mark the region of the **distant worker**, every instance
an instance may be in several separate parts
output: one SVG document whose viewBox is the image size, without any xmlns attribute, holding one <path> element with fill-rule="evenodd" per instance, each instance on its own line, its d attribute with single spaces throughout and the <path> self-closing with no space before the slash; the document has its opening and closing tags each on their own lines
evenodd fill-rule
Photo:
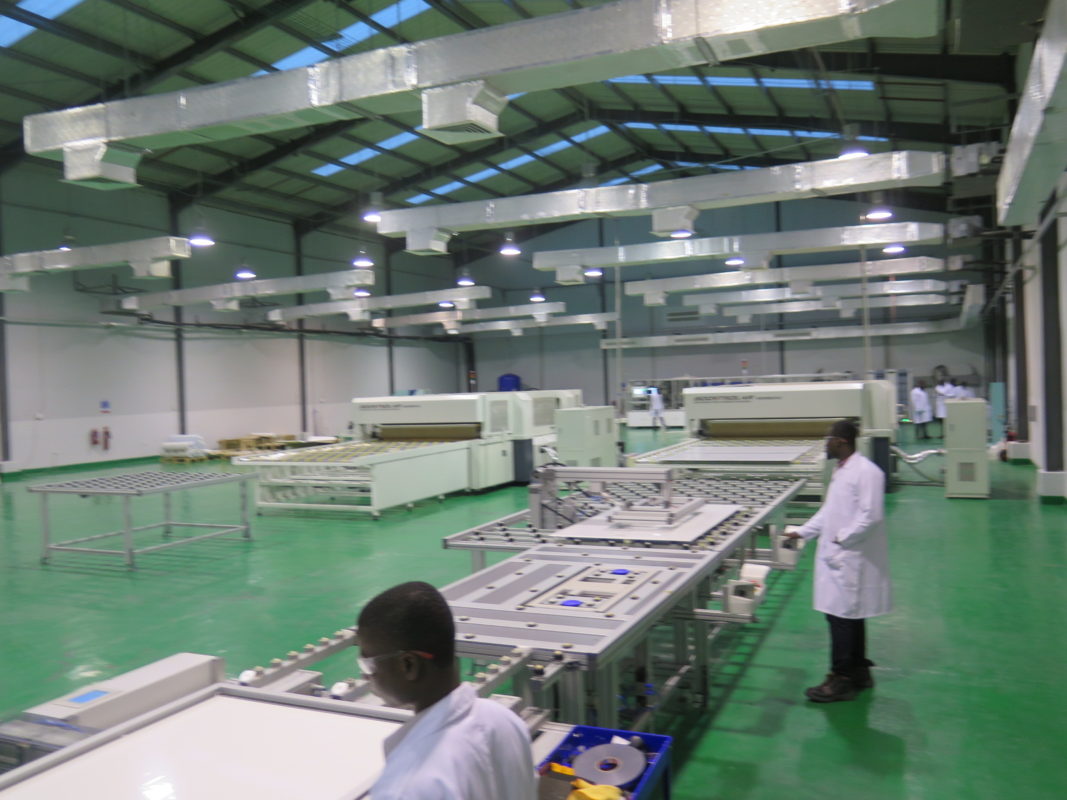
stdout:
<svg viewBox="0 0 1067 800">
<path fill-rule="evenodd" d="M 946 410 L 945 400 L 955 398 L 955 387 L 950 383 L 948 378 L 943 378 L 941 382 L 935 387 L 935 415 L 939 422 L 941 438 L 944 438 Z"/>
<path fill-rule="evenodd" d="M 650 387 L 648 391 L 651 416 L 651 427 L 667 429 L 664 416 L 664 401 L 662 395 L 656 387 Z"/>
<path fill-rule="evenodd" d="M 972 399 L 976 397 L 976 391 L 965 381 L 961 381 L 958 387 L 958 399 Z"/>
<path fill-rule="evenodd" d="M 858 428 L 853 422 L 845 420 L 832 424 L 826 446 L 827 458 L 838 459 L 823 504 L 815 515 L 795 531 L 785 534 L 791 538 L 819 539 L 815 560 L 814 609 L 827 615 L 831 644 L 830 672 L 823 683 L 805 690 L 809 700 L 822 703 L 852 700 L 860 690 L 873 687 L 870 668 L 874 664 L 867 659 L 865 619 L 888 613 L 891 609 L 887 538 L 884 522 L 884 496 L 885 474 L 877 465 L 855 451 Z"/>
<path fill-rule="evenodd" d="M 371 800 L 535 800 L 536 782 L 528 728 L 516 714 L 496 702 L 478 697 L 472 685 L 460 681 L 455 656 L 455 629 L 451 611 L 444 597 L 428 583 L 410 582 L 393 587 L 373 598 L 360 613 L 358 623 L 359 665 L 364 677 L 370 681 L 374 693 L 392 705 L 412 707 L 417 714 L 385 741 L 386 764 L 371 791 Z"/>
<path fill-rule="evenodd" d="M 927 431 L 927 424 L 932 419 L 930 399 L 927 393 L 925 381 L 919 380 L 910 392 L 911 408 L 911 417 L 915 426 L 916 440 L 927 440 L 931 438 Z"/>
</svg>

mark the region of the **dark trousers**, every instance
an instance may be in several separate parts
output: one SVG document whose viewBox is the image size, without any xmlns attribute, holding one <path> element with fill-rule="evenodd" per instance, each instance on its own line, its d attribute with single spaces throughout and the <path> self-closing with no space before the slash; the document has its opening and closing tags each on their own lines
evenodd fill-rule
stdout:
<svg viewBox="0 0 1067 800">
<path fill-rule="evenodd" d="M 917 440 L 924 440 L 930 438 L 927 432 L 927 422 L 921 423 L 915 423 L 916 432 L 916 436 Z"/>
<path fill-rule="evenodd" d="M 866 657 L 865 619 L 848 619 L 826 614 L 830 629 L 831 647 L 831 672 L 856 680 L 866 676 L 868 668 L 873 664 Z"/>
</svg>

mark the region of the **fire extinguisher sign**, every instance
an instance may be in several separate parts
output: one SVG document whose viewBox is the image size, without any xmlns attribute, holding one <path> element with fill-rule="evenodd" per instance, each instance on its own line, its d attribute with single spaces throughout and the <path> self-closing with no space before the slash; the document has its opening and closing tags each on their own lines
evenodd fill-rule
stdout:
<svg viewBox="0 0 1067 800">
<path fill-rule="evenodd" d="M 100 414 L 110 414 L 111 408 L 110 401 L 106 400 L 100 400 Z"/>
</svg>

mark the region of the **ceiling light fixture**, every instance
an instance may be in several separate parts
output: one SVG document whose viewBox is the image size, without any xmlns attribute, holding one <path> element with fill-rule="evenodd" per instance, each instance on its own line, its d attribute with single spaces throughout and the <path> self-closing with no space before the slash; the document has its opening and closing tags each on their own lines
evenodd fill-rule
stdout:
<svg viewBox="0 0 1067 800">
<path fill-rule="evenodd" d="M 536 303 L 545 302 L 546 298 L 541 289 L 534 289 L 529 298 L 529 302 Z"/>
<path fill-rule="evenodd" d="M 456 279 L 456 285 L 463 287 L 468 287 L 475 286 L 476 282 L 467 269 L 462 269 Z"/>
<path fill-rule="evenodd" d="M 744 258 L 740 257 L 732 257 L 725 260 L 724 264 L 727 266 L 742 266 L 746 263 Z"/>
<path fill-rule="evenodd" d="M 683 228 L 672 230 L 669 236 L 673 239 L 686 239 L 692 237 L 694 232 L 692 230 Z"/>
<path fill-rule="evenodd" d="M 871 154 L 864 146 L 854 142 L 852 142 L 845 145 L 842 149 L 838 157 L 839 160 L 846 160 L 865 157 Z"/>
<path fill-rule="evenodd" d="M 499 251 L 501 255 L 510 256 L 515 256 L 520 255 L 522 251 L 515 241 L 513 233 L 509 232 L 505 234 L 504 241 L 501 246 Z"/>
<path fill-rule="evenodd" d="M 361 249 L 355 258 L 351 262 L 353 267 L 360 268 L 372 268 L 375 264 L 374 260 L 368 255 L 366 251 Z"/>
<path fill-rule="evenodd" d="M 381 211 L 384 205 L 383 193 L 379 192 L 371 192 L 369 203 L 362 216 L 362 220 L 368 223 L 375 224 L 381 221 Z"/>
<path fill-rule="evenodd" d="M 455 303 L 451 301 L 447 300 L 443 300 L 438 302 L 438 307 L 445 309 L 451 309 L 455 308 Z"/>
<path fill-rule="evenodd" d="M 368 288 L 364 287 L 357 287 L 353 292 L 353 296 L 359 298 L 365 298 L 371 296 L 372 292 Z"/>
<path fill-rule="evenodd" d="M 868 211 L 863 218 L 868 221 L 885 221 L 894 217 L 894 212 L 886 206 L 876 206 Z"/>
<path fill-rule="evenodd" d="M 64 252 L 68 252 L 73 249 L 75 238 L 71 233 L 65 232 L 57 248 L 58 251 Z"/>
<path fill-rule="evenodd" d="M 196 247 L 209 247 L 213 246 L 217 243 L 212 236 L 202 227 L 198 227 L 191 232 L 188 238 L 191 246 Z"/>
<path fill-rule="evenodd" d="M 584 269 L 583 274 L 586 277 L 602 277 L 604 273 L 602 269 L 598 267 L 591 267 Z"/>
<path fill-rule="evenodd" d="M 891 244 L 884 247 L 882 250 L 883 254 L 894 255 L 903 253 L 906 251 L 906 247 L 901 244 Z"/>
<path fill-rule="evenodd" d="M 255 272 L 246 264 L 241 264 L 238 268 L 233 277 L 238 280 L 248 280 L 255 279 L 257 276 Z"/>
</svg>

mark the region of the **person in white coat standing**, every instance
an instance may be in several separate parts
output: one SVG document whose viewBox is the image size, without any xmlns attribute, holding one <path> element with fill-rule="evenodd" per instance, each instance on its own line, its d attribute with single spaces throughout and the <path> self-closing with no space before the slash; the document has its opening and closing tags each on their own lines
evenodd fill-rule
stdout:
<svg viewBox="0 0 1067 800">
<path fill-rule="evenodd" d="M 945 402 L 949 399 L 953 399 L 956 395 L 956 390 L 946 377 L 935 388 L 935 415 L 940 424 L 941 437 L 944 437 L 946 410 Z"/>
<path fill-rule="evenodd" d="M 648 390 L 649 404 L 651 416 L 651 426 L 657 430 L 661 428 L 666 429 L 666 425 L 664 417 L 664 399 L 658 388 L 651 386 Z"/>
<path fill-rule="evenodd" d="M 363 677 L 369 680 L 374 693 L 392 705 L 413 707 L 416 715 L 385 741 L 386 764 L 371 791 L 371 800 L 534 800 L 537 787 L 528 728 L 516 714 L 496 702 L 478 697 L 472 685 L 460 682 L 455 657 L 455 630 L 452 614 L 444 597 L 431 585 L 421 582 L 410 582 L 391 588 L 372 599 L 359 615 L 357 638 L 361 652 L 359 663 Z"/>
<path fill-rule="evenodd" d="M 932 418 L 930 400 L 926 390 L 926 383 L 920 379 L 910 392 L 911 408 L 911 417 L 915 427 L 917 441 L 931 439 L 927 431 L 927 424 Z"/>
<path fill-rule="evenodd" d="M 830 672 L 823 683 L 805 690 L 809 699 L 821 703 L 852 700 L 860 690 L 874 686 L 870 671 L 873 663 L 867 659 L 865 619 L 889 613 L 892 606 L 884 512 L 885 473 L 856 450 L 857 426 L 851 421 L 844 420 L 834 423 L 827 438 L 826 456 L 838 460 L 822 506 L 816 514 L 797 530 L 786 535 L 794 538 L 819 539 L 815 559 L 814 609 L 825 614 L 829 624 L 831 644 Z"/>
</svg>

